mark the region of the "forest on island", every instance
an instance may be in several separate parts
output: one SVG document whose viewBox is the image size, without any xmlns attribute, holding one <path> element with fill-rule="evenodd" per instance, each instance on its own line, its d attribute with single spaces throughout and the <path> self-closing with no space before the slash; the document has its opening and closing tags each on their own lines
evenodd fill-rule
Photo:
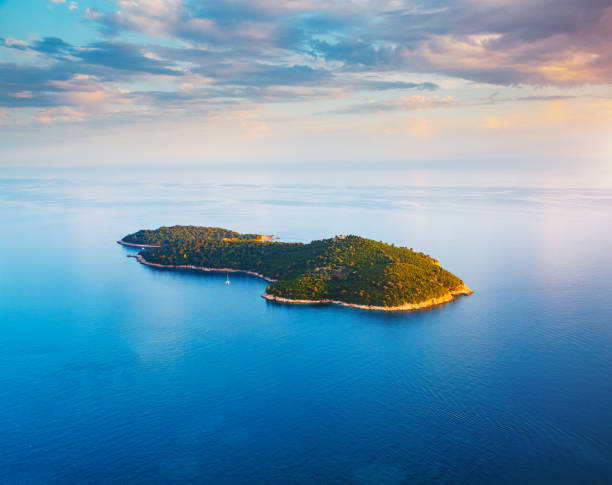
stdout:
<svg viewBox="0 0 612 485">
<path fill-rule="evenodd" d="M 255 234 L 241 234 L 237 232 L 217 227 L 187 226 L 174 225 L 176 226 L 164 226 L 154 230 L 142 230 L 124 237 L 122 241 L 127 243 L 149 245 L 164 245 L 187 241 L 208 239 L 217 240 L 228 239 L 251 240 L 257 240 L 263 236 Z"/>
<path fill-rule="evenodd" d="M 409 303 L 413 304 L 445 295 L 463 285 L 461 279 L 442 268 L 436 260 L 424 253 L 352 235 L 313 241 L 307 244 L 263 240 L 257 234 L 241 234 L 227 229 L 191 226 L 172 226 L 150 231 L 141 231 L 125 237 L 122 241 L 140 244 L 161 244 L 160 248 L 144 248 L 140 254 L 149 262 L 165 265 L 191 265 L 201 267 L 238 269 L 253 271 L 278 280 L 267 288 L 267 293 L 285 298 L 312 300 L 334 299 L 350 303 L 391 307 Z"/>
</svg>

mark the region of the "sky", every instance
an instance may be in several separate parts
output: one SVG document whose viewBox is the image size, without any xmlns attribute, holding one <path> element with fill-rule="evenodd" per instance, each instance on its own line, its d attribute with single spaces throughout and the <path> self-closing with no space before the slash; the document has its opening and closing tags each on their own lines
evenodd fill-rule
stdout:
<svg viewBox="0 0 612 485">
<path fill-rule="evenodd" d="M 313 166 L 389 166 L 430 170 L 431 174 L 462 174 L 464 182 L 512 183 L 612 187 L 612 0 L 337 0 L 0 0 L 0 166 L 75 165 L 149 165 L 266 164 Z"/>
</svg>

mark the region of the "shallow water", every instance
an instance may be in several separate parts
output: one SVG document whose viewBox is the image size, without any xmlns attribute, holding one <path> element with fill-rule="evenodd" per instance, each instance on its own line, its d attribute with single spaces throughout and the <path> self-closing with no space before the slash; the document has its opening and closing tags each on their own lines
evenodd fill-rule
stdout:
<svg viewBox="0 0 612 485">
<path fill-rule="evenodd" d="M 494 188 L 429 188 L 392 185 L 332 185 L 256 179 L 219 173 L 161 174 L 134 177 L 64 171 L 35 174 L 12 171 L 0 183 L 0 483 L 347 483 L 508 482 L 605 483 L 612 475 L 612 259 L 612 192 L 606 191 Z M 430 310 L 388 315 L 330 306 L 312 307 L 279 306 L 259 298 L 267 283 L 245 275 L 231 275 L 232 285 L 225 285 L 225 275 L 164 271 L 139 265 L 116 240 L 135 230 L 174 224 L 216 225 L 244 232 L 271 233 L 294 242 L 351 233 L 412 247 L 432 255 L 475 290 L 475 294 Z"/>
</svg>

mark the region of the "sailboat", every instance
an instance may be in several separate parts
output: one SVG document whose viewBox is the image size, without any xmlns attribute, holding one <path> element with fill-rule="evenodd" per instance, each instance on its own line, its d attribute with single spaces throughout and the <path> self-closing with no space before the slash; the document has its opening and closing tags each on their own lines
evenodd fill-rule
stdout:
<svg viewBox="0 0 612 485">
<path fill-rule="evenodd" d="M 230 274 L 226 273 L 226 285 L 230 285 L 229 275 Z"/>
</svg>

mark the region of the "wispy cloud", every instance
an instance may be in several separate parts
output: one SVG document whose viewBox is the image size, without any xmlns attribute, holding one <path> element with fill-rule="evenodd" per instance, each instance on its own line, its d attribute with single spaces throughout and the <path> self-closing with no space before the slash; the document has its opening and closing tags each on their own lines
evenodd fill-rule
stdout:
<svg viewBox="0 0 612 485">
<path fill-rule="evenodd" d="M 406 111 L 429 110 L 448 107 L 454 107 L 458 105 L 451 95 L 442 98 L 437 96 L 409 95 L 411 96 L 402 96 L 397 99 L 379 102 L 373 100 L 368 103 L 357 104 L 341 109 L 327 112 L 331 114 L 343 114 L 368 113 L 391 111 Z"/>
</svg>

